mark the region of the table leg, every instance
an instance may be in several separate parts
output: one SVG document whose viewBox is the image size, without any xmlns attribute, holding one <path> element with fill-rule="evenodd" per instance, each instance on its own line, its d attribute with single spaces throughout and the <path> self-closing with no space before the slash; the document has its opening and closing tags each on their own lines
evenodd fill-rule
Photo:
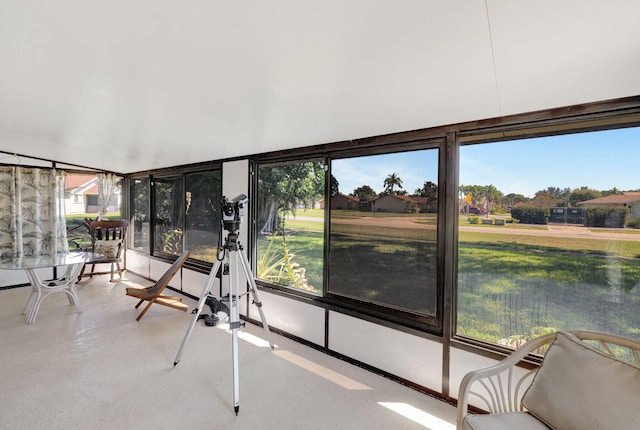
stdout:
<svg viewBox="0 0 640 430">
<path fill-rule="evenodd" d="M 32 292 L 25 307 L 24 313 L 28 313 L 27 320 L 27 324 L 31 324 L 35 321 L 41 302 L 50 294 L 56 292 L 65 292 L 70 303 L 75 305 L 77 312 L 81 312 L 75 284 L 78 276 L 84 264 L 84 263 L 67 265 L 65 274 L 63 278 L 46 283 L 41 280 L 37 274 L 35 269 L 25 269 L 27 275 L 32 285 Z"/>
</svg>

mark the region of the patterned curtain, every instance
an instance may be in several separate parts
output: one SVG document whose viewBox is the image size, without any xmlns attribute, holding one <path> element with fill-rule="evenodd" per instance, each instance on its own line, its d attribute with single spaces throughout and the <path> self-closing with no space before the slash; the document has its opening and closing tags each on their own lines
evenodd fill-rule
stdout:
<svg viewBox="0 0 640 430">
<path fill-rule="evenodd" d="M 68 252 L 64 199 L 64 173 L 51 169 L 24 168 L 17 166 L 0 168 L 0 257 L 12 257 L 50 255 L 60 252 Z"/>
<path fill-rule="evenodd" d="M 99 209 L 98 220 L 102 220 L 106 218 L 106 214 L 108 211 L 109 204 L 114 193 L 114 187 L 118 177 L 110 173 L 100 173 L 97 175 L 98 195 L 98 205 Z"/>
</svg>

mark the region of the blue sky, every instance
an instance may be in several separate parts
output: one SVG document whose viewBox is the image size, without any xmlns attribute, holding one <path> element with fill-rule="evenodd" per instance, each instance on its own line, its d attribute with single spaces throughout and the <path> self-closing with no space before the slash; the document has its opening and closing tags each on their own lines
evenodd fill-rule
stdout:
<svg viewBox="0 0 640 430">
<path fill-rule="evenodd" d="M 583 186 L 599 190 L 606 190 L 616 187 L 621 190 L 640 189 L 640 127 L 529 139 L 478 145 L 462 146 L 460 153 L 460 185 L 493 185 L 505 194 L 516 193 L 531 197 L 538 191 L 550 187 L 569 188 L 574 189 Z M 403 188 L 411 194 L 417 188 L 421 188 L 425 181 L 437 182 L 437 150 L 423 150 L 403 153 L 335 160 L 332 165 L 333 174 L 338 179 L 340 192 L 348 194 L 361 185 L 368 185 L 378 192 L 382 192 L 384 179 L 393 172 L 403 180 Z"/>
<path fill-rule="evenodd" d="M 437 183 L 437 165 L 438 150 L 422 150 L 407 152 L 336 160 L 332 160 L 332 173 L 338 179 L 340 193 L 349 194 L 355 189 L 363 185 L 368 185 L 380 194 L 384 189 L 384 180 L 393 173 L 397 174 L 403 182 L 403 187 L 410 195 L 418 188 L 422 188 L 424 182 L 429 181 Z"/>
<path fill-rule="evenodd" d="M 516 193 L 531 197 L 538 191 L 550 187 L 569 188 L 574 189 L 583 186 L 599 190 L 608 190 L 616 187 L 620 190 L 640 189 L 640 128 L 623 129 L 597 132 L 582 133 L 463 147 L 460 152 L 460 183 L 466 185 L 485 185 L 492 184 L 505 194 Z"/>
</svg>

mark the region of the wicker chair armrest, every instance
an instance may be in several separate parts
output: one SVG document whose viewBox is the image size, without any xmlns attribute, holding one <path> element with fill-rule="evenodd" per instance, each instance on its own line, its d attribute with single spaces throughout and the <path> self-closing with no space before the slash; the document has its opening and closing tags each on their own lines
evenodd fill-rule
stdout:
<svg viewBox="0 0 640 430">
<path fill-rule="evenodd" d="M 528 371 L 524 371 L 519 374 L 515 372 L 517 365 L 531 353 L 552 342 L 555 338 L 555 333 L 550 333 L 527 342 L 497 364 L 469 372 L 463 378 L 460 387 L 457 405 L 457 422 L 458 428 L 462 428 L 462 423 L 468 412 L 469 401 L 471 396 L 479 398 L 490 413 L 497 413 L 512 412 L 522 410 L 520 402 L 522 396 L 536 372 L 537 368 Z M 483 391 L 473 391 L 474 384 L 479 384 Z"/>
</svg>

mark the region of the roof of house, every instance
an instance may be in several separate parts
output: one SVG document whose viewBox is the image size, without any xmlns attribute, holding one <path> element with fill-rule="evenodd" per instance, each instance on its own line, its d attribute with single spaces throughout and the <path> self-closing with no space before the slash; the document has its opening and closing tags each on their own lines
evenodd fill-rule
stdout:
<svg viewBox="0 0 640 430">
<path fill-rule="evenodd" d="M 355 202 L 359 202 L 359 198 L 357 196 L 342 194 L 343 193 L 339 193 L 332 197 L 335 198 L 340 197 L 345 198 L 349 200 L 351 200 Z"/>
<path fill-rule="evenodd" d="M 65 191 L 74 192 L 78 192 L 88 194 L 98 194 L 98 190 L 96 178 L 95 176 L 83 175 L 65 175 Z"/>
<path fill-rule="evenodd" d="M 419 200 L 421 199 L 425 199 L 427 198 L 413 196 L 401 195 L 389 194 L 385 194 L 377 197 L 376 200 L 378 200 L 387 197 L 391 197 L 408 202 L 413 203 L 417 203 L 426 202 L 426 200 Z"/>
<path fill-rule="evenodd" d="M 631 204 L 640 201 L 640 192 L 626 192 L 622 194 L 611 195 L 581 202 L 578 203 L 578 205 L 591 204 L 598 204 L 609 205 L 620 204 L 618 205 Z"/>
</svg>

